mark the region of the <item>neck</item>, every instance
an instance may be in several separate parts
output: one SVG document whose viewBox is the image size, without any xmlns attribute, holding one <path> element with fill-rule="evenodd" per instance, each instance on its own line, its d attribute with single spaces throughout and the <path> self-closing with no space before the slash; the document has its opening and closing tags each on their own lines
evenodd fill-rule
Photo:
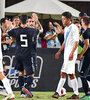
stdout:
<svg viewBox="0 0 90 100">
<path fill-rule="evenodd" d="M 88 27 L 89 26 L 84 26 L 85 31 Z"/>
<path fill-rule="evenodd" d="M 68 22 L 66 26 L 69 27 L 72 23 L 70 20 L 69 24 Z"/>
<path fill-rule="evenodd" d="M 25 28 L 27 25 L 25 24 L 21 24 L 21 27 Z"/>
</svg>

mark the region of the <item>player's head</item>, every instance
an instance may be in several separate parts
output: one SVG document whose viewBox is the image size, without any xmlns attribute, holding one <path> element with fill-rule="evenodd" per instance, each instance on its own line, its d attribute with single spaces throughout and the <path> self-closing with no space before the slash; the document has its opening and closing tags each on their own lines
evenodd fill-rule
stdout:
<svg viewBox="0 0 90 100">
<path fill-rule="evenodd" d="M 21 15 L 20 18 L 20 20 L 22 24 L 26 24 L 28 19 L 28 16 L 26 15 Z"/>
<path fill-rule="evenodd" d="M 2 27 L 3 27 L 7 30 L 10 26 L 11 25 L 11 21 L 6 18 L 2 18 L 0 21 Z"/>
<path fill-rule="evenodd" d="M 87 16 L 87 14 L 82 12 L 80 12 L 79 15 L 78 19 L 81 21 L 82 18 L 86 16 Z"/>
<path fill-rule="evenodd" d="M 15 27 L 19 26 L 20 22 L 20 20 L 18 16 L 14 16 L 13 19 L 13 23 L 15 26 Z"/>
<path fill-rule="evenodd" d="M 35 27 L 35 23 L 34 19 L 30 16 L 28 19 L 27 23 L 28 27 L 32 27 L 31 28 Z"/>
<path fill-rule="evenodd" d="M 79 19 L 75 18 L 74 17 L 73 22 L 78 28 L 79 29 L 79 33 L 81 33 L 81 25 Z"/>
<path fill-rule="evenodd" d="M 89 26 L 90 24 L 90 17 L 88 16 L 86 16 L 82 18 L 81 21 L 82 27 L 85 28 L 85 26 Z"/>
<path fill-rule="evenodd" d="M 48 24 L 48 29 L 51 30 L 53 29 L 53 25 L 51 21 L 49 21 Z"/>
<path fill-rule="evenodd" d="M 64 26 L 66 26 L 71 22 L 72 18 L 72 14 L 69 12 L 65 12 L 63 13 L 62 14 L 62 22 Z"/>
</svg>

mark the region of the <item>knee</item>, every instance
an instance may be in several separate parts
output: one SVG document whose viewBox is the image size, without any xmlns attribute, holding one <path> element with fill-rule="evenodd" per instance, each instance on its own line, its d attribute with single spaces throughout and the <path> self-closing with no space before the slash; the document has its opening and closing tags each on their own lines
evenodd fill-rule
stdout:
<svg viewBox="0 0 90 100">
<path fill-rule="evenodd" d="M 70 80 L 75 79 L 75 74 L 69 74 Z"/>
<path fill-rule="evenodd" d="M 34 77 L 34 74 L 30 75 L 27 75 L 27 77 Z"/>
<path fill-rule="evenodd" d="M 25 72 L 23 71 L 19 71 L 19 75 L 25 75 Z"/>
<path fill-rule="evenodd" d="M 62 72 L 61 73 L 61 78 L 66 78 L 66 73 Z"/>
</svg>

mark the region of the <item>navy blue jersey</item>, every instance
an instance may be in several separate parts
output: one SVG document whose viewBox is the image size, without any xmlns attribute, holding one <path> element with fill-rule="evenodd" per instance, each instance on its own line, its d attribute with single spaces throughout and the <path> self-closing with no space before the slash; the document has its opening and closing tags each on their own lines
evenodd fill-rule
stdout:
<svg viewBox="0 0 90 100">
<path fill-rule="evenodd" d="M 90 54 L 90 28 L 87 28 L 87 29 L 83 34 L 84 41 L 85 39 L 89 39 L 89 47 L 86 52 L 85 55 L 86 55 Z"/>
<path fill-rule="evenodd" d="M 39 32 L 39 30 L 32 28 L 24 27 L 26 28 L 24 28 L 20 26 L 21 27 L 15 28 L 17 29 L 13 29 L 7 33 L 9 34 L 9 35 L 16 38 L 16 52 L 15 53 L 17 57 L 26 58 L 31 56 L 31 52 L 35 51 L 36 47 L 36 39 Z"/>
</svg>

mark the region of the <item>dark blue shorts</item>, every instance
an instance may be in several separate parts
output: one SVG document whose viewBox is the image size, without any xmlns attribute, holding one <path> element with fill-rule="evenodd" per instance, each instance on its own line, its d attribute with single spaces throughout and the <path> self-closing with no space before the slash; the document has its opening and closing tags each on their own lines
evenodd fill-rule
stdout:
<svg viewBox="0 0 90 100">
<path fill-rule="evenodd" d="M 35 67 L 33 61 L 33 57 L 28 57 L 25 59 L 20 58 L 22 57 L 15 57 L 15 69 L 17 69 L 19 71 L 24 71 L 25 68 L 26 74 L 27 75 L 31 75 L 35 73 Z"/>
</svg>

